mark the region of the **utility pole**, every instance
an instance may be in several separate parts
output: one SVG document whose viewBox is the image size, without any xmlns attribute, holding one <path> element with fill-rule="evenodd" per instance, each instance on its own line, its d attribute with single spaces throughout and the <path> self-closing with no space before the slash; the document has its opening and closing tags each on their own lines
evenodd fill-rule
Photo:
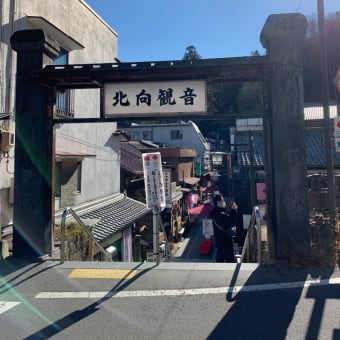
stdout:
<svg viewBox="0 0 340 340">
<path fill-rule="evenodd" d="M 328 180 L 329 212 L 330 210 L 330 220 L 331 226 L 335 221 L 335 211 L 336 207 L 335 196 L 334 173 L 333 154 L 333 149 L 331 131 L 331 125 L 329 107 L 329 100 L 328 77 L 327 57 L 327 53 L 325 39 L 326 39 L 325 32 L 324 7 L 323 0 L 317 0 L 318 14 L 318 22 L 320 38 L 320 56 L 322 88 L 323 103 L 324 119 L 326 159 L 326 164 Z"/>
<path fill-rule="evenodd" d="M 153 251 L 153 256 L 156 261 L 156 264 L 159 265 L 160 263 L 159 244 L 159 226 L 158 222 L 159 216 L 159 209 L 157 208 L 153 208 Z"/>
<path fill-rule="evenodd" d="M 250 129 L 249 132 L 249 144 L 250 164 L 250 187 L 251 201 L 252 211 L 256 203 L 256 196 L 255 183 L 254 164 L 254 137 Z"/>
</svg>

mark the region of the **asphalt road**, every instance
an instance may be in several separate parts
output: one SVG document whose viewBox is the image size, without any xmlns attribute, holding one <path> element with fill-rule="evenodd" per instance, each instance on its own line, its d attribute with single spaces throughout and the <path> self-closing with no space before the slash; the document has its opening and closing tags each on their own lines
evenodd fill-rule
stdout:
<svg viewBox="0 0 340 340">
<path fill-rule="evenodd" d="M 175 261 L 190 262 L 215 262 L 215 249 L 213 246 L 210 252 L 206 255 L 200 255 L 200 244 L 204 237 L 202 230 L 202 223 L 203 222 L 199 221 L 191 227 L 190 230 L 186 235 L 180 247 L 177 251 L 175 255 Z"/>
<path fill-rule="evenodd" d="M 56 261 L 33 262 L 29 260 L 12 260 L 0 261 L 0 339 L 136 339 L 271 339 L 339 339 L 340 335 L 340 277 L 338 268 L 331 272 L 274 266 L 259 266 L 255 264 L 180 263 L 161 263 L 158 267 L 150 263 L 84 263 L 70 262 L 62 264 Z"/>
</svg>

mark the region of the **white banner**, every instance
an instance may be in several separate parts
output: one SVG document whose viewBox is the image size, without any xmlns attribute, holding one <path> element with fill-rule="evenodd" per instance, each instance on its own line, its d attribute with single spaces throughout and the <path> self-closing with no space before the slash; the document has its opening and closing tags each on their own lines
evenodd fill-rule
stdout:
<svg viewBox="0 0 340 340">
<path fill-rule="evenodd" d="M 158 152 L 154 153 L 142 153 L 143 163 L 144 177 L 146 197 L 146 204 L 148 208 L 165 207 L 166 203 L 165 194 L 163 174 L 162 169 L 161 154 Z"/>
<path fill-rule="evenodd" d="M 209 238 L 214 234 L 213 229 L 213 224 L 211 219 L 202 219 L 202 232 L 205 237 L 205 238 Z"/>
</svg>

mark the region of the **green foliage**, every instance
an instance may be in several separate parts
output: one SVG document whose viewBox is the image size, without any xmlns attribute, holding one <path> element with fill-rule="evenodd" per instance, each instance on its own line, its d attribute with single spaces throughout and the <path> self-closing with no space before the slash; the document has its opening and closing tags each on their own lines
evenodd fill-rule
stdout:
<svg viewBox="0 0 340 340">
<path fill-rule="evenodd" d="M 85 240 L 89 239 L 88 235 L 87 234 L 80 225 L 76 222 L 71 222 L 65 226 L 65 239 L 68 240 L 72 239 L 74 240 L 78 240 L 82 239 Z M 61 238 L 61 226 L 59 225 L 55 225 L 54 230 L 54 234 L 55 240 L 59 241 Z"/>
<path fill-rule="evenodd" d="M 316 102 L 322 100 L 321 76 L 320 55 L 320 39 L 317 18 L 315 17 L 308 18 L 308 23 L 304 53 L 304 59 L 303 63 L 304 71 L 304 88 L 305 102 Z M 330 100 L 336 100 L 336 93 L 334 83 L 334 78 L 336 73 L 336 69 L 340 64 L 340 11 L 337 12 L 329 14 L 325 19 L 325 28 L 326 34 L 325 41 L 327 56 L 329 85 L 329 92 Z"/>
<path fill-rule="evenodd" d="M 240 111 L 241 112 L 262 112 L 263 109 L 262 104 L 262 92 L 261 83 L 257 82 L 245 82 L 239 92 L 238 99 L 237 97 L 238 107 Z"/>
<path fill-rule="evenodd" d="M 197 51 L 195 47 L 196 46 L 191 45 L 187 47 L 183 57 L 183 60 L 197 60 L 202 58 L 198 52 Z"/>
<path fill-rule="evenodd" d="M 208 91 L 209 105 L 208 109 L 209 113 L 217 114 L 221 114 L 234 113 L 238 112 L 238 103 L 237 99 L 242 85 L 238 83 L 215 83 L 208 86 Z"/>
<path fill-rule="evenodd" d="M 254 50 L 256 51 L 251 52 L 251 56 L 260 56 L 260 54 L 258 50 Z"/>
</svg>

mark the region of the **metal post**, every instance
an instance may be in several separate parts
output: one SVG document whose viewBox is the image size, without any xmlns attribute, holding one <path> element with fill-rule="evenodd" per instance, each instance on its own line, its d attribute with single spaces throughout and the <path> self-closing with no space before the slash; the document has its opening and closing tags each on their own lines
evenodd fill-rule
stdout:
<svg viewBox="0 0 340 340">
<path fill-rule="evenodd" d="M 158 266 L 160 263 L 159 244 L 159 237 L 158 218 L 158 208 L 153 208 L 153 256 L 156 257 L 156 262 Z"/>
<path fill-rule="evenodd" d="M 88 255 L 89 259 L 88 260 L 92 262 L 94 257 L 94 244 L 92 239 L 90 236 L 89 241 L 89 257 Z M 92 227 L 90 227 L 89 230 L 91 233 L 92 235 Z"/>
<path fill-rule="evenodd" d="M 258 219 L 256 225 L 255 230 L 256 230 L 257 248 L 257 263 L 261 264 L 262 262 L 262 231 L 260 219 Z"/>
<path fill-rule="evenodd" d="M 226 153 L 226 159 L 227 175 L 227 181 L 228 195 L 229 199 L 231 197 L 230 190 L 231 192 L 230 187 L 230 179 L 231 175 L 230 171 L 231 167 L 231 153 Z"/>
<path fill-rule="evenodd" d="M 69 209 L 70 208 L 66 208 L 63 212 L 62 214 L 61 223 L 61 238 L 60 249 L 61 263 L 64 263 L 65 259 L 65 227 L 66 219 Z"/>
<path fill-rule="evenodd" d="M 329 102 L 328 75 L 327 58 L 327 54 L 325 42 L 325 34 L 324 11 L 324 7 L 323 0 L 317 0 L 318 12 L 318 23 L 320 35 L 320 57 L 321 71 L 322 85 L 323 105 L 325 129 L 325 138 L 326 164 L 328 179 L 328 190 L 329 202 L 330 220 L 331 226 L 335 221 L 335 209 L 336 205 L 335 198 L 334 172 L 333 157 L 333 150 L 330 121 Z"/>
<path fill-rule="evenodd" d="M 251 130 L 249 130 L 249 144 L 250 164 L 250 185 L 251 203 L 252 209 L 255 207 L 256 203 L 255 181 L 254 168 L 254 138 L 252 134 Z"/>
</svg>

